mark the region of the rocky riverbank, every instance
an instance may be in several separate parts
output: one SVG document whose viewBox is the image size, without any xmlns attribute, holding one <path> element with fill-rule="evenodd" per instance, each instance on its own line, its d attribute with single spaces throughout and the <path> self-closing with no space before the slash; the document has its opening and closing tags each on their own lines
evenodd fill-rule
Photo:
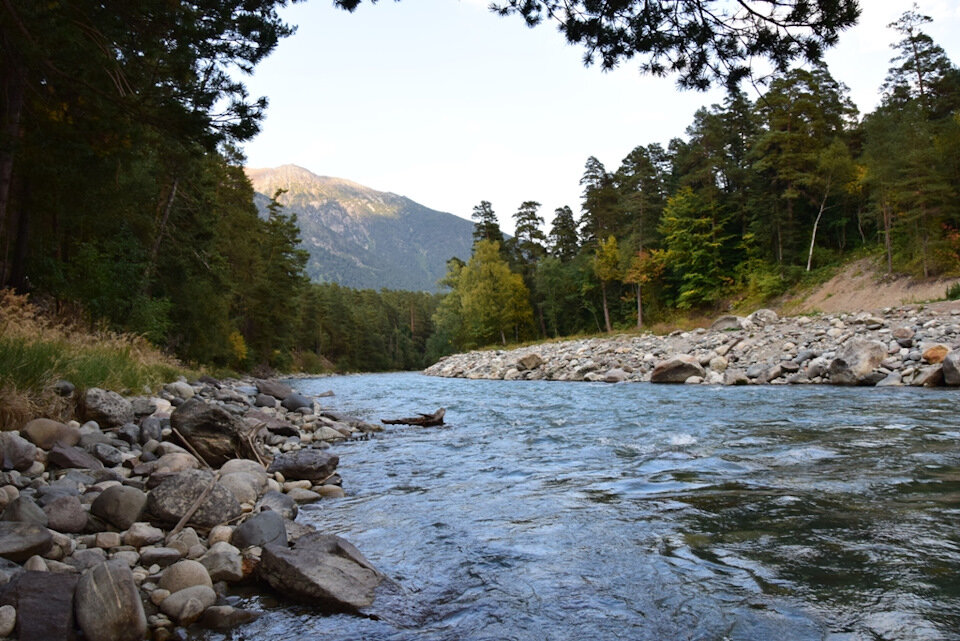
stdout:
<svg viewBox="0 0 960 641">
<path fill-rule="evenodd" d="M 337 456 L 328 450 L 333 443 L 382 428 L 323 410 L 319 403 L 276 381 L 219 381 L 206 376 L 197 382 L 171 382 L 157 395 L 126 397 L 100 389 L 88 389 L 77 401 L 78 420 L 65 423 L 38 417 L 14 431 L 0 432 L 0 637 L 53 641 L 74 639 L 78 629 L 88 641 L 129 641 L 185 638 L 183 628 L 195 623 L 214 629 L 228 629 L 256 618 L 258 613 L 237 607 L 228 586 L 252 581 L 287 599 L 306 602 L 325 612 L 364 613 L 384 577 L 349 542 L 296 521 L 300 504 L 343 496 Z M 65 396 L 76 395 L 71 383 L 61 380 L 56 391 Z"/>
<path fill-rule="evenodd" d="M 759 384 L 828 384 L 894 386 L 960 386 L 960 307 L 955 302 L 921 306 L 907 306 L 853 314 L 813 315 L 781 318 L 773 310 L 761 309 L 745 317 L 721 316 L 709 328 L 666 335 L 613 336 L 542 344 L 513 350 L 476 351 L 447 357 L 424 371 L 427 375 L 481 379 L 676 383 L 726 385 Z"/>
</svg>

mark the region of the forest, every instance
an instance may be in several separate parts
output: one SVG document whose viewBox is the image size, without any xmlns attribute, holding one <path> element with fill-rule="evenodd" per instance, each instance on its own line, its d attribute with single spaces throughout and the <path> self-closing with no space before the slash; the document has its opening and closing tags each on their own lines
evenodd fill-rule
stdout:
<svg viewBox="0 0 960 641">
<path fill-rule="evenodd" d="M 556 210 L 547 231 L 537 201 L 523 202 L 512 216 L 517 229 L 513 238 L 504 237 L 491 203 L 483 201 L 474 208 L 474 253 L 467 263 L 451 260 L 445 283 L 451 290 L 436 312 L 437 330 L 448 348 L 458 350 L 497 343 L 641 327 L 690 311 L 716 311 L 740 304 L 760 304 L 852 257 L 875 254 L 888 272 L 925 277 L 960 274 L 960 71 L 923 29 L 930 19 L 912 9 L 890 26 L 896 38 L 878 109 L 861 117 L 848 96 L 848 90 L 821 64 L 796 67 L 776 75 L 755 101 L 735 86 L 722 103 L 699 109 L 682 139 L 637 146 L 611 171 L 593 156 L 585 163 L 580 217 L 568 206 Z"/>
<path fill-rule="evenodd" d="M 548 230 L 538 202 L 524 202 L 514 214 L 515 236 L 504 237 L 491 203 L 476 205 L 473 255 L 449 259 L 444 296 L 417 292 L 357 290 L 309 282 L 295 216 L 273 201 L 266 216 L 258 215 L 239 145 L 256 135 L 268 100 L 251 97 L 239 80 L 295 30 L 278 16 L 283 0 L 109 3 L 7 1 L 0 8 L 0 284 L 27 293 L 48 312 L 96 327 L 139 334 L 188 362 L 246 370 L 263 366 L 285 371 L 417 369 L 450 351 L 508 342 L 637 327 L 684 312 L 710 310 L 744 299 L 765 301 L 813 273 L 861 252 L 881 255 L 888 270 L 928 276 L 960 270 L 960 72 L 923 30 L 928 18 L 909 10 L 893 27 L 898 39 L 880 107 L 862 118 L 823 64 L 807 61 L 855 19 L 854 2 L 839 3 L 836 15 L 815 13 L 822 3 L 799 3 L 816 34 L 800 51 L 788 33 L 767 34 L 766 43 L 778 73 L 754 99 L 739 88 L 749 70 L 734 64 L 720 74 L 710 56 L 744 54 L 723 48 L 719 32 L 696 67 L 687 42 L 667 39 L 647 63 L 649 72 L 677 71 L 684 87 L 722 80 L 730 89 L 725 102 L 699 110 L 683 139 L 637 146 L 613 172 L 593 157 L 586 162 L 579 216 L 569 207 L 558 208 Z M 603 64 L 635 54 L 619 44 L 604 51 Z M 610 35 L 577 31 L 588 44 Z M 659 3 L 636 3 L 644 12 Z M 683 0 L 691 8 L 704 0 Z"/>
</svg>

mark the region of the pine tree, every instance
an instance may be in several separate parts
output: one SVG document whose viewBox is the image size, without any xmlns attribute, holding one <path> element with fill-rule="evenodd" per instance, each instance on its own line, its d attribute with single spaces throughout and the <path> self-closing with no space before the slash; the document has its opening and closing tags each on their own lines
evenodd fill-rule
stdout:
<svg viewBox="0 0 960 641">
<path fill-rule="evenodd" d="M 568 205 L 555 210 L 549 237 L 549 247 L 551 255 L 556 257 L 565 262 L 572 260 L 577 254 L 580 248 L 576 222 L 572 211 Z"/>
<path fill-rule="evenodd" d="M 688 309 L 716 301 L 722 296 L 724 288 L 733 281 L 726 274 L 723 261 L 724 251 L 731 238 L 723 233 L 724 221 L 718 218 L 717 209 L 709 205 L 689 187 L 685 187 L 668 200 L 660 226 L 665 252 L 664 261 L 668 268 L 676 290 L 676 306 L 682 309 Z"/>
<path fill-rule="evenodd" d="M 473 239 L 474 245 L 481 241 L 496 242 L 502 244 L 504 239 L 497 217 L 490 202 L 484 200 L 474 207 L 471 218 L 475 221 L 473 235 Z"/>
<path fill-rule="evenodd" d="M 586 161 L 584 175 L 579 182 L 583 188 L 582 215 L 579 222 L 581 245 L 588 248 L 595 248 L 598 242 L 610 234 L 617 233 L 620 221 L 619 210 L 619 199 L 613 177 L 599 160 L 592 156 Z"/>
<path fill-rule="evenodd" d="M 514 215 L 515 227 L 515 238 L 520 260 L 525 265 L 532 265 L 539 261 L 546 253 L 546 237 L 542 229 L 545 220 L 538 214 L 540 203 L 535 201 L 524 201 Z"/>
<path fill-rule="evenodd" d="M 921 30 L 922 25 L 932 22 L 930 17 L 920 13 L 915 2 L 913 8 L 907 11 L 896 21 L 887 25 L 903 37 L 892 47 L 898 52 L 891 60 L 891 65 L 882 88 L 886 102 L 900 106 L 911 100 L 918 100 L 924 112 L 931 118 L 943 117 L 960 106 L 960 97 L 956 91 L 960 73 L 949 59 L 944 49 L 935 43 L 932 38 Z"/>
</svg>

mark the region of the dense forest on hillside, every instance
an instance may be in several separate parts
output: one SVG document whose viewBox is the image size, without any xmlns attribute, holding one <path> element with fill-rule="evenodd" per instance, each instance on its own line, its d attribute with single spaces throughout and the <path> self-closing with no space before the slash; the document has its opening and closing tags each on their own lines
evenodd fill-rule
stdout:
<svg viewBox="0 0 960 641">
<path fill-rule="evenodd" d="M 296 219 L 275 201 L 259 216 L 238 145 L 256 135 L 267 100 L 251 98 L 237 76 L 250 70 L 293 31 L 276 13 L 286 0 L 109 3 L 8 1 L 0 9 L 0 285 L 31 293 L 36 304 L 101 327 L 139 333 L 186 360 L 232 367 L 416 369 L 451 349 L 635 325 L 678 309 L 708 308 L 736 295 L 763 298 L 778 293 L 809 271 L 858 251 L 883 251 L 889 269 L 931 274 L 957 271 L 960 235 L 957 186 L 960 182 L 960 75 L 941 48 L 923 34 L 924 17 L 909 11 L 895 26 L 899 39 L 880 108 L 861 119 L 827 69 L 814 63 L 792 68 L 794 58 L 812 58 L 855 20 L 855 3 L 797 3 L 796 25 L 811 24 L 808 46 L 798 49 L 787 31 L 765 32 L 764 20 L 715 26 L 698 68 L 689 44 L 667 34 L 646 68 L 656 73 L 687 65 L 679 80 L 692 87 L 720 79 L 732 88 L 725 103 L 700 110 L 683 139 L 637 147 L 613 172 L 591 157 L 583 177 L 582 216 L 567 207 L 558 210 L 548 231 L 536 201 L 524 202 L 515 214 L 516 236 L 505 241 L 491 203 L 477 205 L 474 255 L 450 259 L 445 294 L 358 290 L 308 282 Z M 723 29 L 756 30 L 760 47 L 745 54 L 771 58 L 780 72 L 756 101 L 736 89 L 749 68 L 733 63 L 722 74 L 708 63 L 724 51 Z M 607 43 L 603 63 L 635 54 L 608 39 L 599 20 L 600 31 L 577 41 Z M 635 3 L 644 14 L 664 3 Z M 681 5 L 694 8 L 707 0 L 684 0 Z"/>
<path fill-rule="evenodd" d="M 889 272 L 909 273 L 921 277 L 960 273 L 960 71 L 922 28 L 930 20 L 913 9 L 891 26 L 898 38 L 878 109 L 861 118 L 842 85 L 823 64 L 792 69 L 777 75 L 755 101 L 734 87 L 722 103 L 698 110 L 684 138 L 673 138 L 666 148 L 656 143 L 638 146 L 612 171 L 592 156 L 585 163 L 580 217 L 567 206 L 556 210 L 548 232 L 536 201 L 524 202 L 513 215 L 517 235 L 505 241 L 491 203 L 484 201 L 475 207 L 475 249 L 469 262 L 451 261 L 445 283 L 452 289 L 437 311 L 438 332 L 452 350 L 500 342 L 638 326 L 683 310 L 713 309 L 719 304 L 747 300 L 757 304 L 780 294 L 812 272 L 858 254 L 875 253 Z"/>
</svg>

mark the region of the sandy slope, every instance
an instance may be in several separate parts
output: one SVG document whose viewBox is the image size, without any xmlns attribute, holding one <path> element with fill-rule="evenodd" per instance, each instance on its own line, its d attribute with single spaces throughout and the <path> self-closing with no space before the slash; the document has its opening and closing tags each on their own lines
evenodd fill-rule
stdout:
<svg viewBox="0 0 960 641">
<path fill-rule="evenodd" d="M 867 258 L 850 264 L 829 281 L 809 292 L 786 302 L 783 308 L 785 312 L 794 313 L 822 312 L 827 313 L 870 311 L 907 304 L 943 299 L 947 288 L 960 280 L 956 278 L 920 280 L 903 276 L 888 278 L 877 267 L 875 259 Z"/>
</svg>

